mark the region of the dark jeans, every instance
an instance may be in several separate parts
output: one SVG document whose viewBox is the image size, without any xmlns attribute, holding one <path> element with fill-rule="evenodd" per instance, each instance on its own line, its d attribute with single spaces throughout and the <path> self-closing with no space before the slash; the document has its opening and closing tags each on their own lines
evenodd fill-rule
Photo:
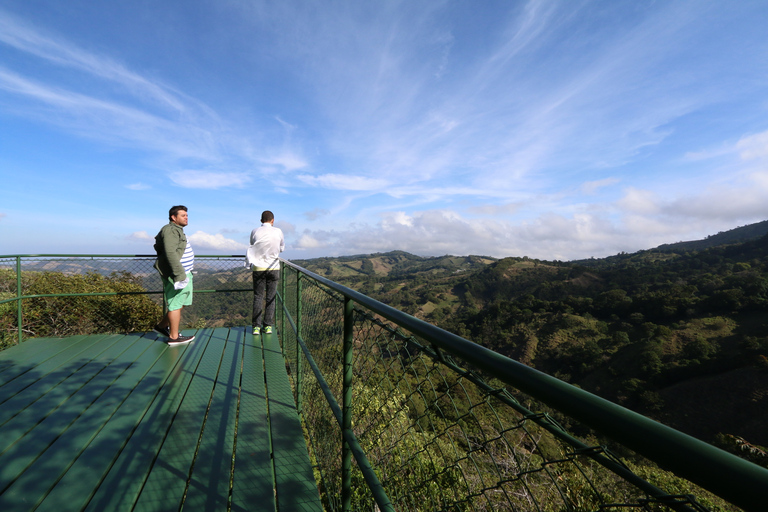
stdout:
<svg viewBox="0 0 768 512">
<path fill-rule="evenodd" d="M 275 321 L 275 301 L 277 285 L 279 278 L 279 270 L 270 270 L 266 271 L 253 271 L 253 284 L 254 294 L 252 324 L 253 327 L 262 327 L 262 316 L 264 313 L 263 325 L 268 326 L 274 325 Z M 266 308 L 264 308 L 265 300 L 266 298 Z"/>
</svg>

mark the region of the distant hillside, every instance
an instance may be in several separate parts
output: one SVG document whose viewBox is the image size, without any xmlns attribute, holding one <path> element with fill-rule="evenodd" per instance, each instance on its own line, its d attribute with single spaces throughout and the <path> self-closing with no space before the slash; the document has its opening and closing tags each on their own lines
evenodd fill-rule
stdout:
<svg viewBox="0 0 768 512">
<path fill-rule="evenodd" d="M 691 241 L 666 244 L 657 247 L 655 250 L 671 252 L 683 252 L 695 250 L 701 250 L 724 245 L 744 242 L 760 238 L 768 234 L 768 220 L 757 223 L 748 225 L 711 235 L 702 240 Z"/>
<path fill-rule="evenodd" d="M 362 278 L 373 277 L 388 278 L 400 276 L 429 275 L 433 277 L 441 277 L 454 275 L 479 269 L 497 260 L 495 258 L 480 256 L 456 256 L 424 257 L 418 256 L 402 251 L 390 251 L 392 252 L 336 257 L 326 257 L 303 260 L 291 260 L 296 264 L 330 279 L 340 282 L 358 281 Z"/>
<path fill-rule="evenodd" d="M 478 256 L 425 258 L 402 252 L 295 261 L 300 265 L 372 297 L 524 363 L 705 440 L 729 448 L 726 440 L 740 438 L 756 446 L 768 446 L 768 296 L 768 221 L 718 234 L 699 242 L 705 248 L 697 249 L 694 241 L 634 253 L 577 262 L 548 261 L 515 257 L 496 259 Z"/>
<path fill-rule="evenodd" d="M 594 258 L 583 260 L 574 260 L 569 263 L 594 268 L 607 268 L 617 266 L 623 266 L 645 264 L 652 262 L 668 261 L 684 254 L 715 248 L 756 241 L 768 235 L 768 220 L 740 227 L 709 236 L 702 240 L 664 244 L 652 249 L 643 250 L 633 253 L 623 253 L 598 259 Z"/>
</svg>

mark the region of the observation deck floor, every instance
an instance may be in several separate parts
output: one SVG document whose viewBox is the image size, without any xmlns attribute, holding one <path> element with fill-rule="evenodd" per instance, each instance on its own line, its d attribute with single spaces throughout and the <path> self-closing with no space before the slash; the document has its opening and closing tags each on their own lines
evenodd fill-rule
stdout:
<svg viewBox="0 0 768 512">
<path fill-rule="evenodd" d="M 253 336 L 247 327 L 184 330 L 197 337 L 187 345 L 168 346 L 156 332 L 31 339 L 0 352 L 0 511 L 33 511 L 130 510 L 142 511 L 197 510 L 269 511 L 322 511 L 320 500 L 277 334 Z"/>
</svg>

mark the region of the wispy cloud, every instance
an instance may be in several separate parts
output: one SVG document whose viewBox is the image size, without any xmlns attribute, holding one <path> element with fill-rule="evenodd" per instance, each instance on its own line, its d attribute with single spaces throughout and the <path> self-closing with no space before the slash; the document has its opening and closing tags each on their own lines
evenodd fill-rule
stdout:
<svg viewBox="0 0 768 512">
<path fill-rule="evenodd" d="M 189 188 L 212 189 L 227 187 L 244 187 L 252 180 L 251 176 L 245 173 L 205 171 L 197 170 L 184 170 L 171 173 L 169 177 L 176 184 L 182 187 Z"/>
<path fill-rule="evenodd" d="M 32 117 L 39 121 L 51 123 L 86 137 L 122 145 L 137 146 L 146 150 L 180 157 L 210 160 L 217 158 L 215 147 L 207 130 L 195 126 L 182 125 L 135 107 L 78 93 L 30 80 L 0 66 L 0 90 L 34 101 L 36 104 L 13 104 L 8 108 L 11 112 Z"/>
<path fill-rule="evenodd" d="M 179 99 L 180 94 L 167 86 L 148 79 L 131 71 L 121 64 L 108 57 L 100 56 L 77 47 L 60 38 L 45 35 L 23 21 L 0 10 L 0 42 L 48 61 L 62 67 L 73 68 L 123 86 L 142 98 L 154 100 L 164 106 L 179 111 L 185 110 L 186 106 Z"/>
<path fill-rule="evenodd" d="M 265 173 L 288 172 L 307 167 L 307 162 L 294 150 L 267 145 L 254 146 L 253 136 L 239 134 L 237 128 L 225 125 L 212 108 L 153 77 L 143 76 L 111 58 L 81 48 L 54 34 L 46 33 L 0 10 L 0 42 L 74 74 L 67 87 L 48 81 L 48 76 L 39 80 L 0 65 L 0 93 L 5 92 L 13 101 L 0 97 L 9 113 L 58 126 L 68 133 L 116 145 L 139 149 L 155 155 L 157 166 L 172 167 L 179 162 L 197 161 L 209 165 L 213 163 L 230 169 L 211 181 L 199 173 L 185 179 L 174 173 L 170 178 L 183 186 L 219 188 L 229 186 L 239 187 L 248 182 L 253 169 L 263 168 Z M 282 121 L 277 126 L 286 127 Z"/>
<path fill-rule="evenodd" d="M 296 176 L 299 180 L 308 185 L 339 190 L 360 191 L 373 191 L 378 192 L 388 190 L 389 181 L 384 179 L 371 178 L 346 174 L 329 174 L 314 176 L 305 174 Z"/>
<path fill-rule="evenodd" d="M 315 209 L 303 213 L 303 215 L 307 220 L 312 221 L 316 220 L 324 216 L 327 216 L 330 212 L 329 210 L 320 208 L 315 208 Z"/>
<path fill-rule="evenodd" d="M 746 136 L 739 140 L 735 147 L 739 152 L 741 157 L 746 160 L 754 160 L 759 159 L 764 160 L 768 160 L 768 131 Z"/>
<path fill-rule="evenodd" d="M 583 193 L 590 195 L 595 194 L 599 189 L 612 186 L 620 182 L 619 178 L 607 178 L 601 180 L 589 181 L 582 184 L 580 188 Z"/>
<path fill-rule="evenodd" d="M 102 190 L 174 189 L 189 204 L 205 202 L 208 232 L 269 207 L 295 224 L 285 224 L 290 243 L 304 252 L 356 253 L 397 248 L 423 254 L 447 252 L 567 258 L 607 254 L 712 232 L 762 218 L 768 187 L 768 133 L 764 117 L 766 38 L 761 24 L 767 8 L 753 1 L 725 5 L 714 0 L 650 3 L 538 0 L 484 4 L 439 0 L 431 2 L 336 3 L 278 2 L 227 2 L 217 6 L 202 1 L 190 16 L 177 17 L 178 6 L 154 6 L 153 14 L 167 21 L 176 39 L 148 30 L 140 35 L 158 54 L 133 47 L 134 34 L 115 24 L 116 37 L 102 39 L 109 30 L 75 33 L 83 22 L 114 21 L 114 11 L 101 6 L 65 17 L 42 16 L 19 0 L 0 10 L 0 47 L 9 57 L 0 64 L 0 107 L 11 128 L 17 119 L 30 134 L 72 149 L 72 169 L 101 169 Z M 200 247 L 229 247 L 229 238 L 199 232 Z M 123 11 L 133 25 L 148 15 L 140 8 Z M 135 193 L 132 202 L 147 201 L 152 194 Z M 17 190 L 29 189 L 20 172 Z M 6 12 L 28 13 L 24 20 Z"/>
</svg>

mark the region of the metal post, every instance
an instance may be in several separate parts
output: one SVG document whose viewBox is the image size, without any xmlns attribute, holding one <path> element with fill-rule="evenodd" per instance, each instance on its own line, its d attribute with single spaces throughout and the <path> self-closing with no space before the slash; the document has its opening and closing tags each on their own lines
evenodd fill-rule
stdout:
<svg viewBox="0 0 768 512">
<path fill-rule="evenodd" d="M 352 396 L 353 358 L 352 350 L 353 346 L 353 310 L 354 302 L 346 296 L 344 302 L 343 347 L 343 393 L 342 416 L 342 511 L 351 511 L 351 481 L 352 451 L 350 447 L 344 440 L 344 433 L 351 431 L 352 420 L 351 415 Z"/>
<path fill-rule="evenodd" d="M 16 256 L 16 266 L 17 288 L 17 321 L 18 343 L 21 344 L 22 342 L 22 328 L 23 324 L 22 303 L 22 299 L 20 298 L 22 295 L 21 262 L 21 256 Z"/>
<path fill-rule="evenodd" d="M 296 387 L 296 391 L 297 409 L 300 415 L 302 411 L 302 353 L 299 341 L 302 335 L 301 331 L 302 321 L 302 286 L 301 273 L 297 272 L 296 295 L 296 311 L 295 315 L 296 323 L 296 373 L 295 377 Z"/>
<path fill-rule="evenodd" d="M 283 303 L 285 300 L 285 278 L 286 268 L 282 261 L 280 263 L 280 295 L 283 299 Z M 283 340 L 284 340 L 285 326 L 285 315 L 282 308 L 278 308 L 280 309 L 280 333 Z M 285 355 L 285 347 L 283 344 L 283 352 Z"/>
</svg>

